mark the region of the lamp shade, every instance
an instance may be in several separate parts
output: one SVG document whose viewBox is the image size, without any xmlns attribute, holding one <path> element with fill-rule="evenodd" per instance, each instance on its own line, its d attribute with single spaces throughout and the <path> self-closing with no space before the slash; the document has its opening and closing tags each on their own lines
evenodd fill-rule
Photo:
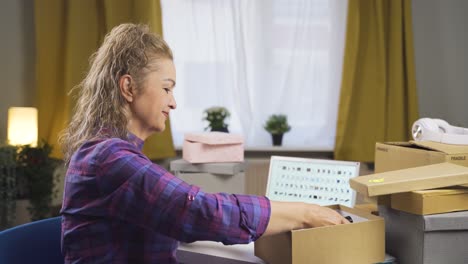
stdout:
<svg viewBox="0 0 468 264">
<path fill-rule="evenodd" d="M 37 145 L 38 131 L 38 116 L 37 109 L 33 107 L 12 107 L 8 109 L 8 131 L 7 135 L 9 144 L 14 145 L 30 145 L 34 147 Z"/>
</svg>

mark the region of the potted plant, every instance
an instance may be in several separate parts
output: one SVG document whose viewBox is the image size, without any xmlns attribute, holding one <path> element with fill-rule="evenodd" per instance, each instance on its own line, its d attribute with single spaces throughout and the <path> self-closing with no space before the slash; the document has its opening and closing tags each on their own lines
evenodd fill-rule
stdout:
<svg viewBox="0 0 468 264">
<path fill-rule="evenodd" d="M 6 146 L 0 146 L 0 230 L 13 226 L 15 222 L 34 221 L 49 217 L 51 210 L 51 202 L 54 195 L 54 171 L 59 162 L 48 156 L 53 148 L 44 141 L 38 147 L 32 147 L 30 145 Z M 29 212 L 22 212 L 26 208 Z M 16 219 L 20 215 L 24 217 Z"/>
<path fill-rule="evenodd" d="M 29 199 L 30 205 L 28 208 L 32 221 L 48 218 L 51 210 L 51 204 L 54 193 L 53 189 L 54 185 L 54 171 L 57 166 L 58 161 L 49 156 L 53 147 L 44 141 L 36 147 L 32 147 L 28 145 L 21 146 L 17 154 L 18 199 Z"/>
<path fill-rule="evenodd" d="M 282 142 L 283 134 L 289 131 L 290 131 L 291 128 L 287 120 L 287 116 L 282 114 L 272 114 L 267 120 L 264 126 L 264 129 L 269 132 L 272 136 L 273 145 L 276 146 L 281 146 Z"/>
<path fill-rule="evenodd" d="M 230 116 L 230 112 L 224 107 L 218 106 L 207 108 L 204 112 L 203 120 L 205 120 L 209 122 L 208 126 L 204 129 L 206 130 L 211 129 L 211 131 L 215 131 L 228 132 L 228 126 L 225 121 Z"/>
<path fill-rule="evenodd" d="M 15 219 L 16 201 L 16 196 L 17 192 L 16 185 L 16 148 L 12 146 L 0 146 L 0 231 L 8 228 L 12 226 Z"/>
</svg>

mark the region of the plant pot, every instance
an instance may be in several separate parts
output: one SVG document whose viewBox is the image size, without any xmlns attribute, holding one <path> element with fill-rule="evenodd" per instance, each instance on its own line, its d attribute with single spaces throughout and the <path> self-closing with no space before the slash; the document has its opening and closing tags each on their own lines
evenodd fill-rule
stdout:
<svg viewBox="0 0 468 264">
<path fill-rule="evenodd" d="M 15 211 L 16 216 L 14 222 L 14 226 L 15 226 L 31 222 L 32 218 L 30 213 L 28 209 L 31 205 L 30 200 L 28 199 L 19 199 L 17 200 L 16 201 L 16 213 Z"/>
<path fill-rule="evenodd" d="M 211 128 L 211 131 L 214 132 L 222 132 L 229 133 L 227 126 L 219 128 Z"/>
<path fill-rule="evenodd" d="M 283 134 L 272 134 L 272 138 L 273 146 L 281 146 L 282 144 Z"/>
</svg>

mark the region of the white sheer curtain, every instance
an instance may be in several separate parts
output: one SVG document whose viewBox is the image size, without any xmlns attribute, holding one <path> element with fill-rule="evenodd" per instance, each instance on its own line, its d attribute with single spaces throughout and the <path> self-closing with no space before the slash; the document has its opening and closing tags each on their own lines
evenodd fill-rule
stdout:
<svg viewBox="0 0 468 264">
<path fill-rule="evenodd" d="M 185 132 L 200 132 L 208 125 L 201 120 L 204 109 L 213 106 L 223 106 L 229 109 L 231 116 L 229 120 L 229 132 L 244 134 L 247 148 L 264 147 L 271 146 L 271 137 L 262 127 L 270 114 L 286 114 L 292 129 L 283 137 L 283 146 L 301 149 L 332 150 L 334 146 L 338 101 L 341 78 L 345 31 L 347 0 L 162 0 L 163 25 L 164 37 L 173 50 L 177 72 L 177 87 L 175 91 L 177 109 L 171 113 L 172 130 L 176 146 L 181 146 Z"/>
</svg>

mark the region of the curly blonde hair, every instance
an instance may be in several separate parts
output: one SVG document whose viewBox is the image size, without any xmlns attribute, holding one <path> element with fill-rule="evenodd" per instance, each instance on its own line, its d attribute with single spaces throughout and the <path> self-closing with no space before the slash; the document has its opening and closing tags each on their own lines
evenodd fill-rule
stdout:
<svg viewBox="0 0 468 264">
<path fill-rule="evenodd" d="M 121 77 L 126 74 L 130 75 L 135 82 L 136 88 L 140 87 L 148 72 L 157 70 L 157 65 L 154 61 L 163 58 L 173 60 L 172 51 L 164 40 L 159 36 L 151 33 L 147 25 L 122 24 L 112 29 L 106 36 L 102 45 L 90 58 L 90 69 L 86 76 L 79 85 L 73 89 L 79 90 L 77 103 L 75 107 L 73 116 L 68 126 L 63 132 L 59 139 L 66 164 L 68 164 L 72 155 L 84 142 L 94 138 L 105 137 L 115 137 L 126 139 L 128 134 L 127 127 L 128 120 L 125 108 L 126 102 L 120 92 L 119 83 Z"/>
</svg>

